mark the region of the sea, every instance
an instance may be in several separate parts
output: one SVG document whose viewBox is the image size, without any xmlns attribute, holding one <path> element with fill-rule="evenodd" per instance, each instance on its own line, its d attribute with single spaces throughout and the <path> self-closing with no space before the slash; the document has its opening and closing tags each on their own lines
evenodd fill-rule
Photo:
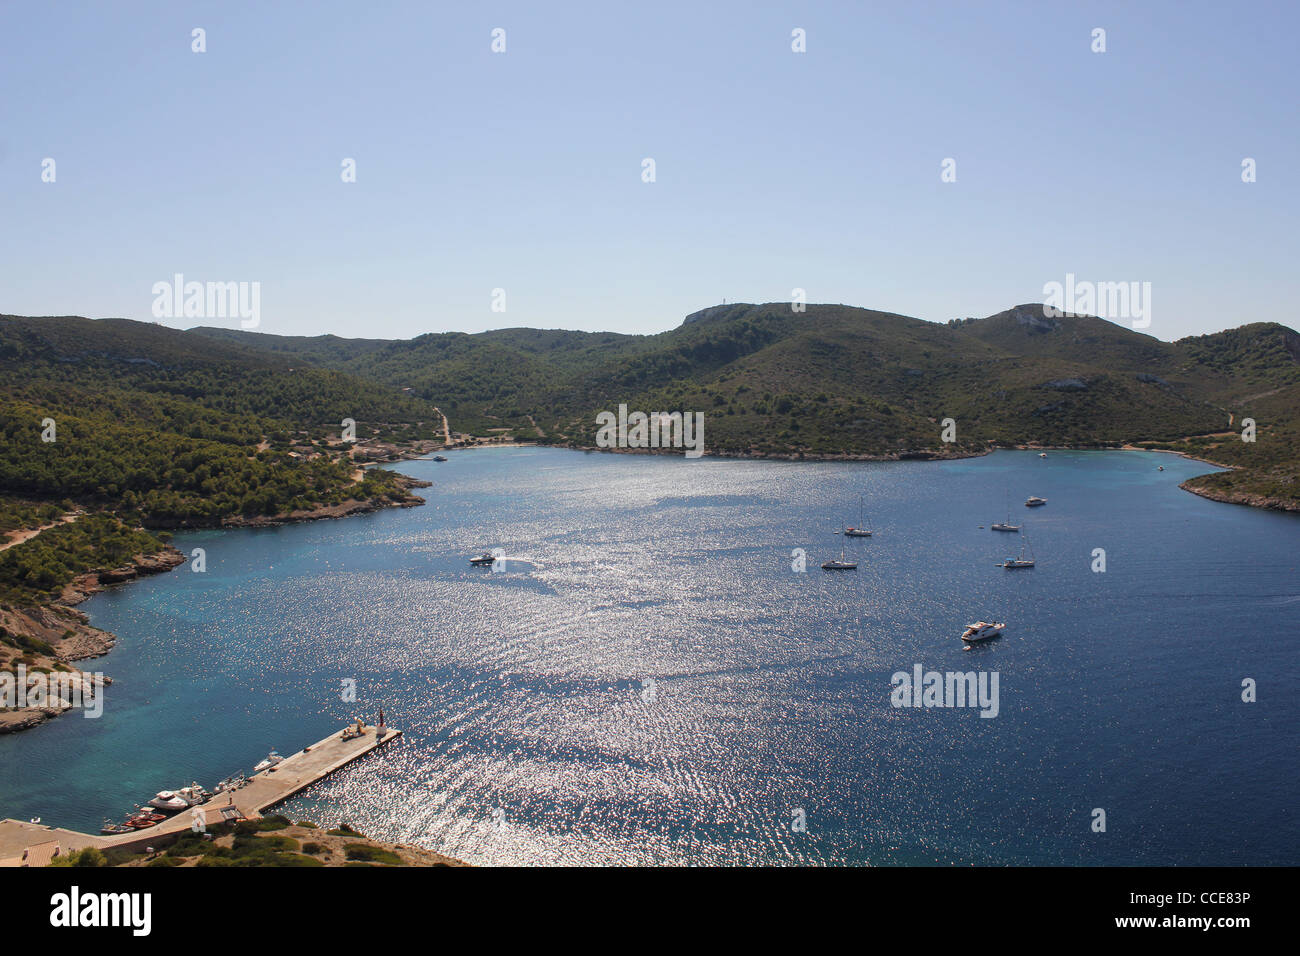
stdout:
<svg viewBox="0 0 1300 956">
<path fill-rule="evenodd" d="M 0 815 L 91 831 L 162 790 L 247 772 L 273 748 L 287 755 L 379 710 L 404 736 L 296 796 L 280 812 L 322 824 L 346 823 L 379 840 L 412 843 L 476 864 L 879 865 L 1294 865 L 1300 861 L 1296 784 L 1300 767 L 1300 517 L 1210 501 L 1181 490 L 1178 483 L 1212 466 L 1157 452 L 1008 451 L 948 462 L 796 462 L 611 454 L 529 446 L 451 451 L 445 464 L 421 459 L 390 466 L 430 482 L 424 506 L 274 528 L 177 533 L 173 543 L 193 560 L 172 572 L 108 589 L 80 605 L 95 625 L 119 637 L 110 655 L 81 665 L 113 677 L 98 719 L 71 713 L 0 740 Z M 976 619 L 1006 624 L 1002 636 L 967 650 L 959 635 Z M 1036 566 L 1011 572 L 998 563 L 1025 552 Z M 843 555 L 857 570 L 825 572 L 820 564 Z M 841 528 L 862 522 L 873 536 L 846 539 Z M 487 550 L 501 556 L 490 568 L 467 563 Z M 1009 516 L 1024 536 L 989 530 Z"/>
</svg>

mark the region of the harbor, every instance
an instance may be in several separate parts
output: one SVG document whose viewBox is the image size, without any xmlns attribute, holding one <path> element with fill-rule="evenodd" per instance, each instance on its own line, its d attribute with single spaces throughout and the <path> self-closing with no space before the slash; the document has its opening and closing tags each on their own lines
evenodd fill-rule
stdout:
<svg viewBox="0 0 1300 956">
<path fill-rule="evenodd" d="M 400 737 L 402 731 L 381 725 L 366 725 L 358 721 L 248 777 L 241 785 L 218 793 L 149 827 L 111 835 L 94 835 L 35 822 L 7 819 L 0 821 L 0 867 L 44 866 L 61 854 L 92 847 L 105 851 L 112 849 L 136 851 L 151 847 L 162 847 L 195 827 L 197 810 L 205 828 L 222 823 L 254 819 L 340 769 Z"/>
</svg>

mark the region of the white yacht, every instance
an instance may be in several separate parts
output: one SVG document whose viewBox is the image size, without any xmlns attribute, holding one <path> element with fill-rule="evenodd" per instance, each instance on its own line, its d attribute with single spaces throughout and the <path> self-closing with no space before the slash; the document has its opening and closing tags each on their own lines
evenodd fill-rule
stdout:
<svg viewBox="0 0 1300 956">
<path fill-rule="evenodd" d="M 190 804 L 188 800 L 175 791 L 165 790 L 159 792 L 149 801 L 149 805 L 157 809 L 172 812 L 180 811 L 187 808 Z"/>
<path fill-rule="evenodd" d="M 196 782 L 192 782 L 189 786 L 182 788 L 175 793 L 187 802 L 191 806 L 201 805 L 213 795 Z"/>
<path fill-rule="evenodd" d="M 962 641 L 975 642 L 999 636 L 1006 627 L 1005 623 L 993 623 L 982 621 L 978 621 L 972 624 L 968 624 L 966 629 L 961 636 Z"/>
<path fill-rule="evenodd" d="M 1047 499 L 1036 496 L 1029 496 L 1025 503 L 1026 507 L 1036 507 L 1045 505 L 1047 503 Z"/>
<path fill-rule="evenodd" d="M 267 757 L 258 763 L 254 768 L 255 773 L 263 771 L 275 766 L 285 759 L 274 750 L 272 750 Z"/>
</svg>

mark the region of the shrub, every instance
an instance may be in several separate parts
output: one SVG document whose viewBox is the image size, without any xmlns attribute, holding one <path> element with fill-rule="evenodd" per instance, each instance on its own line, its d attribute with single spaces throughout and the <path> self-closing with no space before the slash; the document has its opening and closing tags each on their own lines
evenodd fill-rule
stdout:
<svg viewBox="0 0 1300 956">
<path fill-rule="evenodd" d="M 345 845 L 345 853 L 348 860 L 353 861 L 361 861 L 394 865 L 402 865 L 403 861 L 399 856 L 391 851 L 382 848 L 360 843 L 350 843 Z"/>
<path fill-rule="evenodd" d="M 108 861 L 102 851 L 94 847 L 88 847 L 79 851 L 75 851 L 54 858 L 49 865 L 56 867 L 103 867 L 109 865 Z"/>
</svg>

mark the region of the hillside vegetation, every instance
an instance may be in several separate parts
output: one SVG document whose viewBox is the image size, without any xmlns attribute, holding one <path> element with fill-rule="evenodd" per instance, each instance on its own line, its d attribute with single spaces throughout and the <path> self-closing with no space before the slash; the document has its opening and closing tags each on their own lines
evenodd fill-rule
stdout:
<svg viewBox="0 0 1300 956">
<path fill-rule="evenodd" d="M 355 420 L 357 438 L 430 439 L 441 433 L 441 416 L 431 404 L 395 388 L 334 369 L 281 359 L 255 348 L 132 321 L 0 316 L 0 534 L 0 593 L 7 602 L 24 603 L 46 600 L 74 574 L 124 561 L 134 553 L 161 547 L 159 540 L 134 529 L 218 525 L 334 507 L 346 501 L 396 502 L 410 499 L 402 476 L 382 470 L 360 474 L 340 436 L 343 419 Z M 91 513 L 74 524 L 48 527 L 73 510 Z M 29 540 L 20 540 L 27 529 L 45 529 Z"/>
</svg>

